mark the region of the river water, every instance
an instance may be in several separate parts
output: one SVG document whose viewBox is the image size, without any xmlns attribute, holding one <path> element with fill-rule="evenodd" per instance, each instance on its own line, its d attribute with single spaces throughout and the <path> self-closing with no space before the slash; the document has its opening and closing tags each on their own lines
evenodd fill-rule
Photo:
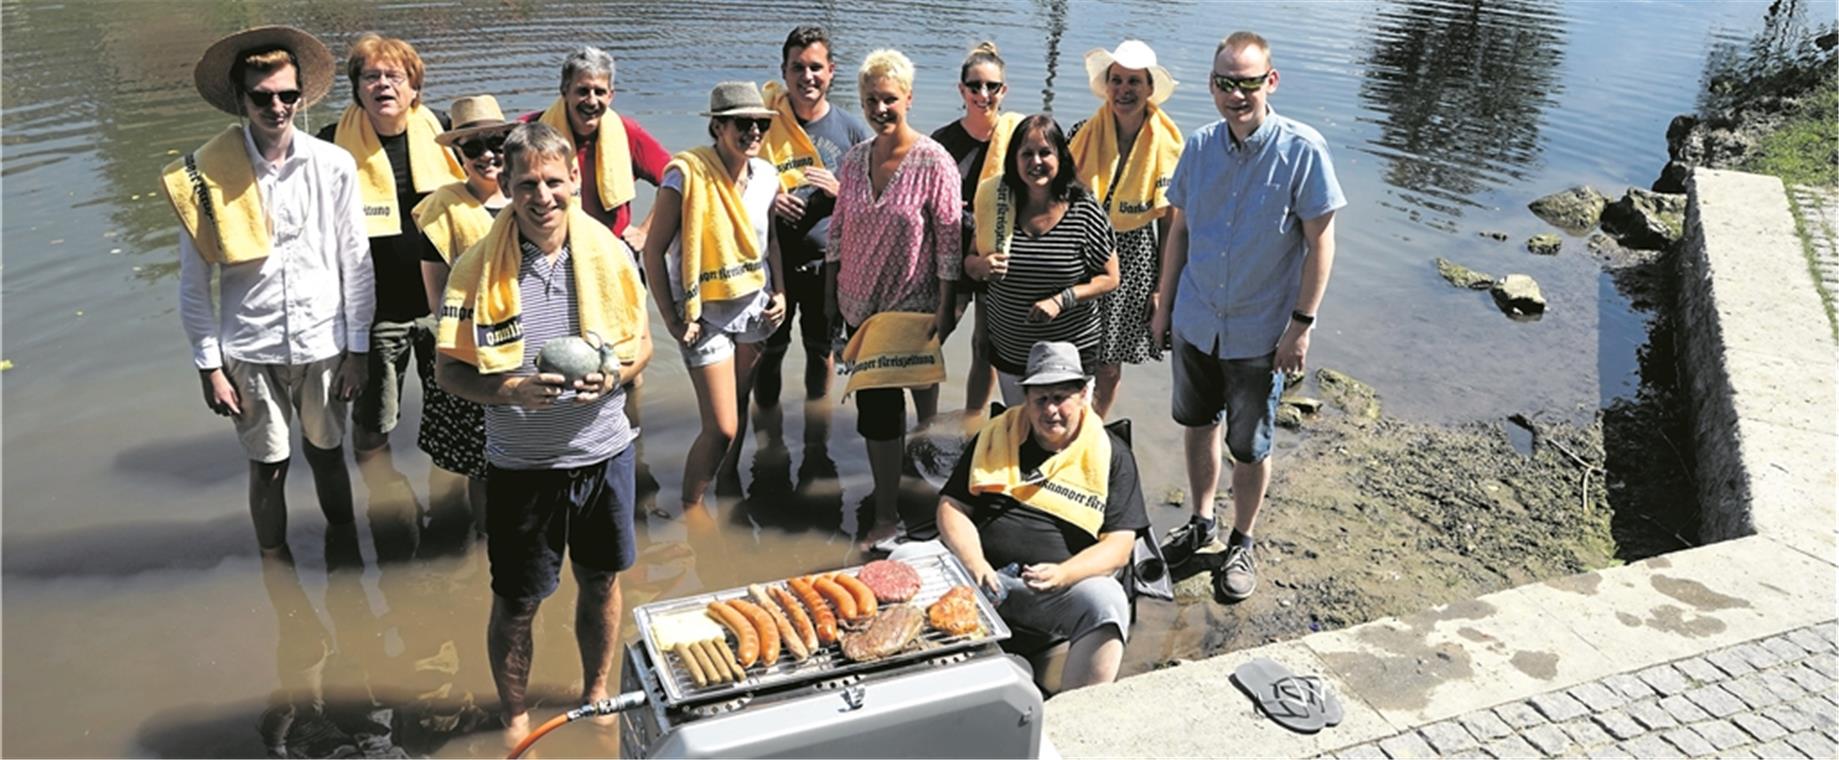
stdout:
<svg viewBox="0 0 1839 760">
<path fill-rule="evenodd" d="M 1150 41 L 1181 85 L 1166 108 L 1185 130 L 1216 119 L 1204 85 L 1214 44 L 1234 28 L 1257 29 L 1272 40 L 1282 81 L 1272 104 L 1325 134 L 1350 204 L 1338 217 L 1339 256 L 1310 363 L 1344 370 L 1378 387 L 1390 414 L 1424 422 L 1464 422 L 1532 410 L 1580 420 L 1633 390 L 1645 322 L 1572 238 L 1558 257 L 1532 257 L 1520 243 L 1546 227 L 1524 210 L 1531 198 L 1582 182 L 1610 193 L 1650 183 L 1666 158 L 1663 136 L 1670 117 L 1692 109 L 1706 50 L 1747 37 L 1765 3 L 1245 3 L 1095 3 L 921 0 L 871 9 L 822 2 L 789 14 L 781 4 L 693 0 L 671 3 L 317 3 L 280 0 L 256 3 L 5 3 L 0 144 L 4 207 L 4 418 L 4 750 L 12 756 L 260 755 L 257 721 L 277 698 L 322 698 L 348 714 L 373 702 L 419 716 L 477 717 L 453 706 L 494 703 L 483 656 L 485 569 L 449 499 L 429 500 L 426 458 L 414 449 L 414 414 L 394 437 L 413 500 L 357 494 L 363 516 L 356 541 L 328 540 L 303 472 L 292 479 L 294 570 L 263 573 L 244 513 L 245 467 L 230 429 L 202 407 L 176 311 L 176 230 L 155 182 L 160 167 L 228 122 L 194 94 L 191 65 L 213 38 L 246 25 L 287 22 L 320 34 L 338 53 L 363 30 L 378 30 L 414 41 L 429 65 L 424 97 L 437 106 L 483 91 L 519 112 L 548 104 L 563 53 L 584 42 L 608 49 L 619 61 L 617 109 L 640 120 L 673 151 L 702 141 L 707 89 L 718 80 L 773 78 L 783 33 L 800 21 L 827 25 L 840 63 L 835 101 L 854 109 L 853 68 L 872 47 L 899 47 L 919 67 L 912 121 L 927 131 L 960 113 L 953 77 L 964 50 L 992 38 L 1008 60 L 1011 110 L 1052 110 L 1068 125 L 1098 106 L 1083 80 L 1082 53 L 1132 36 Z M 837 408 L 827 437 L 788 404 L 781 445 L 749 446 L 743 481 L 749 499 L 721 510 L 724 550 L 689 568 L 673 506 L 682 454 L 696 431 L 694 398 L 664 331 L 644 402 L 646 460 L 662 488 L 662 513 L 644 518 L 645 561 L 627 578 L 628 603 L 848 563 L 870 483 L 848 404 Z M 1494 273 L 1525 272 L 1539 280 L 1552 307 L 1538 322 L 1510 322 L 1480 293 L 1449 288 L 1429 263 L 1437 255 Z M 565 589 L 540 622 L 534 691 L 561 705 L 579 687 Z M 1166 419 L 1167 367 L 1129 370 L 1121 410 L 1158 447 L 1178 440 Z M 492 754 L 498 745 L 431 719 L 395 738 L 410 749 L 449 755 Z M 1181 484 L 1177 457 L 1143 455 L 1146 493 Z M 346 102 L 343 78 L 303 126 L 325 125 Z M 947 408 L 963 399 L 956 377 L 942 395 Z M 947 350 L 958 368 L 968 353 L 960 337 Z"/>
</svg>

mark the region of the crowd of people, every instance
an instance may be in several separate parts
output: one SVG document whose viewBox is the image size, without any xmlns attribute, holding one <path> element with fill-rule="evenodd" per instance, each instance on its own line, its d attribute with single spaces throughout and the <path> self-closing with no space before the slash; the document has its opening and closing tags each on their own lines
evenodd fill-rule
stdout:
<svg viewBox="0 0 1839 760">
<path fill-rule="evenodd" d="M 614 110 L 616 61 L 589 46 L 566 56 L 552 105 L 509 119 L 490 93 L 455 98 L 446 112 L 423 102 L 426 67 L 410 42 L 369 33 L 353 42 L 343 68 L 352 102 L 316 137 L 295 131 L 295 116 L 329 95 L 339 66 L 325 44 L 302 30 L 271 25 L 228 35 L 205 50 L 194 77 L 206 102 L 243 120 L 166 167 L 161 180 L 180 222 L 180 310 L 208 408 L 232 419 L 250 464 L 249 506 L 264 557 L 287 557 L 285 483 L 296 416 L 322 513 L 336 530 L 354 521 L 344 437 L 372 496 L 401 484 L 389 452 L 411 366 L 423 384 L 419 446 L 440 470 L 464 480 L 477 529 L 485 535 L 493 599 L 487 644 L 508 739 L 527 734 L 532 621 L 568 559 L 580 588 L 575 618 L 586 702 L 607 697 L 622 612 L 619 575 L 636 561 L 634 511 L 642 378 L 653 357 L 652 306 L 689 371 L 699 429 L 683 460 L 682 519 L 708 520 L 710 482 L 735 468 L 750 417 L 780 414 L 783 362 L 797 324 L 808 413 L 821 415 L 843 358 L 897 355 L 942 370 L 941 348 L 975 300 L 964 409 L 985 422 L 938 498 L 938 542 L 902 542 L 896 517 L 905 435 L 938 414 L 938 373 L 907 371 L 860 373 L 850 381 L 874 487 L 875 524 L 864 545 L 955 553 L 1013 623 L 1069 641 L 1068 687 L 1114 679 L 1130 629 L 1131 549 L 1150 530 L 1128 436 L 1105 430 L 1128 365 L 1168 360 L 1173 376 L 1172 419 L 1183 428 L 1193 516 L 1160 546 L 1172 564 L 1204 551 L 1223 555 L 1223 598 L 1241 601 L 1256 588 L 1252 536 L 1270 474 L 1270 442 L 1284 373 L 1301 372 L 1334 257 L 1334 213 L 1345 204 L 1322 136 L 1270 108 L 1280 78 L 1263 37 L 1235 31 L 1215 49 L 1206 86 L 1222 118 L 1185 135 L 1162 107 L 1178 85 L 1148 44 L 1133 39 L 1084 57 L 1096 111 L 1065 130 L 1052 115 L 1004 111 L 1006 65 L 993 43 L 975 46 L 957 71 L 965 115 L 927 135 L 908 121 L 918 74 L 906 55 L 886 48 L 865 54 L 855 74 L 860 116 L 830 104 L 837 52 L 824 28 L 800 25 L 786 37 L 775 81 L 717 83 L 709 94 L 707 140 L 673 154 L 637 121 Z M 1213 511 L 1224 438 L 1231 459 L 1232 531 L 1222 540 Z M 632 218 L 639 179 L 657 188 L 648 216 Z M 582 339 L 585 350 L 550 350 L 565 338 Z"/>
</svg>

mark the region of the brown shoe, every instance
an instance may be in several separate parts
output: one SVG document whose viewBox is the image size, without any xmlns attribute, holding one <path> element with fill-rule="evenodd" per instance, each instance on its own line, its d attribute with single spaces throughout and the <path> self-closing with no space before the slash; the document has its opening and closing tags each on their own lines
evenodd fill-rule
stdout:
<svg viewBox="0 0 1839 760">
<path fill-rule="evenodd" d="M 1247 546 L 1235 544 L 1227 548 L 1225 561 L 1220 571 L 1216 572 L 1213 579 L 1214 595 L 1217 601 L 1223 604 L 1237 603 L 1251 596 L 1256 587 L 1256 576 L 1253 566 L 1252 549 Z"/>
</svg>

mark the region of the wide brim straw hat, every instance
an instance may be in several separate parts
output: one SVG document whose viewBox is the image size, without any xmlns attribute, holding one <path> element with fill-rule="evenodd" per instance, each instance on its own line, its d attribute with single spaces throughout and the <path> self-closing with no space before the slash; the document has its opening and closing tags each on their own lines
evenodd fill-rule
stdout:
<svg viewBox="0 0 1839 760">
<path fill-rule="evenodd" d="M 506 121 L 504 115 L 495 98 L 489 94 L 457 98 L 449 110 L 453 128 L 443 132 L 435 137 L 436 142 L 444 146 L 450 147 L 476 136 L 508 132 L 518 126 L 517 122 Z"/>
<path fill-rule="evenodd" d="M 757 87 L 751 82 L 736 81 L 719 83 L 711 92 L 709 110 L 699 114 L 706 117 L 727 117 L 772 118 L 777 116 L 777 112 L 767 107 Z"/>
<path fill-rule="evenodd" d="M 1115 63 L 1127 69 L 1148 69 L 1153 85 L 1150 101 L 1159 106 L 1170 97 L 1177 84 L 1168 70 L 1158 64 L 1156 53 L 1146 44 L 1137 40 L 1125 40 L 1113 51 L 1097 48 L 1087 52 L 1084 59 L 1092 92 L 1102 100 L 1109 97 L 1106 85 L 1109 67 Z"/>
<path fill-rule="evenodd" d="M 278 25 L 251 28 L 220 39 L 207 48 L 194 70 L 195 85 L 202 98 L 220 110 L 238 116 L 243 116 L 241 84 L 231 80 L 231 71 L 237 60 L 247 52 L 278 47 L 288 49 L 297 61 L 298 75 L 302 84 L 302 98 L 298 108 L 303 110 L 323 99 L 330 91 L 336 71 L 335 60 L 330 50 L 314 36 L 298 28 Z"/>
</svg>

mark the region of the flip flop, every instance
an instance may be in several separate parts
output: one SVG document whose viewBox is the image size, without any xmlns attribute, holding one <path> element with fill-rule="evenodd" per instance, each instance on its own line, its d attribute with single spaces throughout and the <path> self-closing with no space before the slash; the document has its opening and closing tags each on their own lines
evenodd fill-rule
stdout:
<svg viewBox="0 0 1839 760">
<path fill-rule="evenodd" d="M 1263 713 L 1280 725 L 1299 733 L 1314 734 L 1324 727 L 1338 725 L 1344 717 L 1343 707 L 1326 682 L 1318 676 L 1297 676 L 1287 668 L 1268 658 L 1259 657 L 1240 665 L 1230 677 L 1234 685 L 1249 696 Z"/>
</svg>

